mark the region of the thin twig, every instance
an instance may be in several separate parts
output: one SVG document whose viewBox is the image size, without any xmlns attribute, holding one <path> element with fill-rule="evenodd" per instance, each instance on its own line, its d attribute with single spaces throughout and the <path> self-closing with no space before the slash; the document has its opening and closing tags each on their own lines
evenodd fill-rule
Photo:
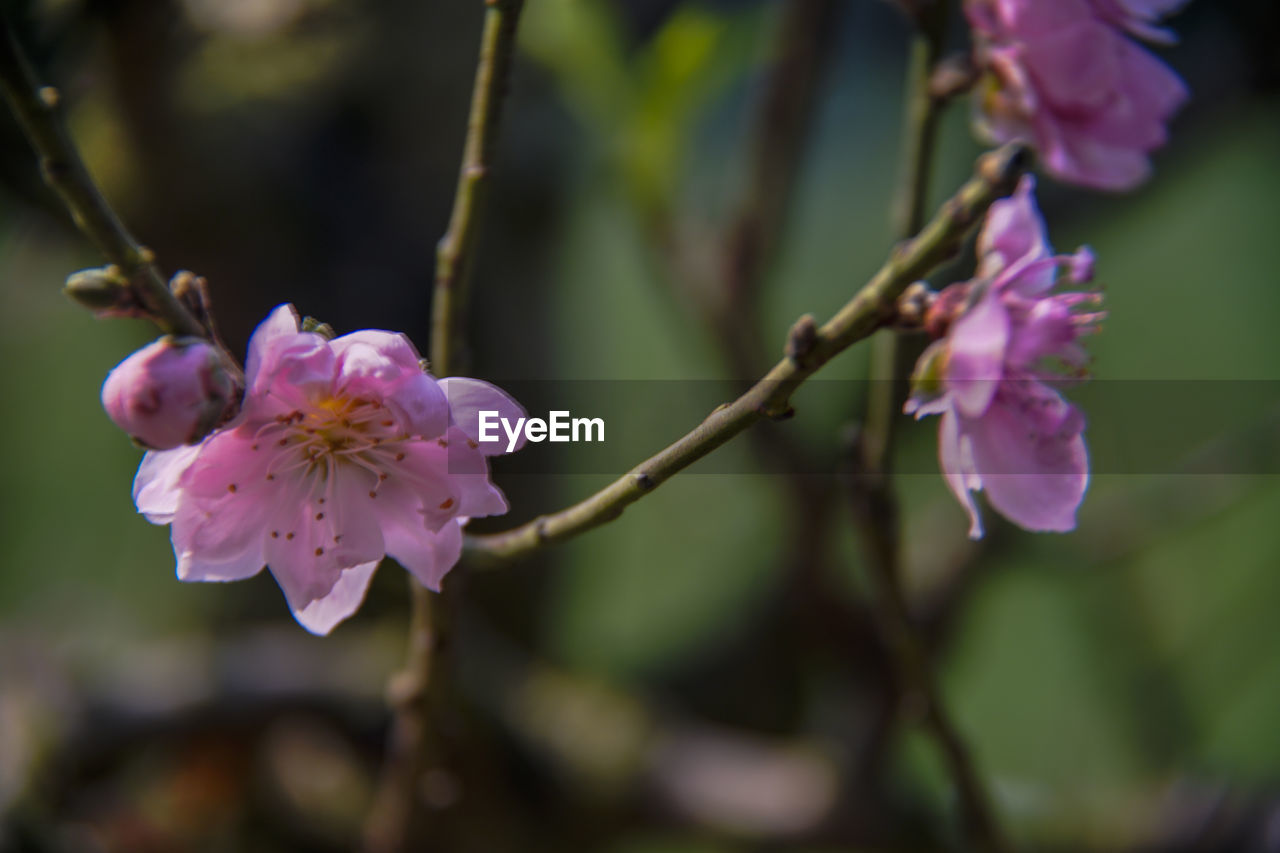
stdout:
<svg viewBox="0 0 1280 853">
<path fill-rule="evenodd" d="M 965 834 L 976 849 L 990 852 L 1008 849 L 985 788 L 962 737 L 952 721 L 934 681 L 926 643 L 912 619 L 901 581 L 901 537 L 898 500 L 892 480 L 892 449 L 896 424 L 901 416 L 902 380 L 899 375 L 908 349 L 904 336 L 886 331 L 875 341 L 871 355 L 867 410 L 854 454 L 856 473 L 850 480 L 854 520 L 860 531 L 875 592 L 876 604 L 899 683 L 899 701 L 909 707 L 913 697 L 919 701 L 921 722 L 938 745 L 961 805 Z M 913 42 L 907 89 L 908 104 L 904 131 L 906 155 L 900 190 L 894 209 L 895 228 L 901 238 L 915 232 L 924 220 L 940 115 L 945 101 L 932 91 L 931 80 L 942 54 L 946 25 L 946 0 L 927 0 L 915 7 L 918 30 Z"/>
<path fill-rule="evenodd" d="M 782 13 L 776 54 L 755 119 L 745 192 L 724 241 L 719 298 L 709 308 L 709 322 L 719 334 L 736 379 L 754 377 L 767 365 L 760 360 L 759 286 L 775 256 L 813 122 L 813 109 L 834 36 L 835 20 L 842 4 L 837 0 L 790 0 Z"/>
<path fill-rule="evenodd" d="M 523 0 L 486 0 L 486 10 L 462 162 L 448 229 L 438 244 L 434 284 L 430 361 L 432 372 L 441 377 L 459 372 L 465 353 L 463 327 L 466 299 L 503 98 L 505 94 Z M 404 669 L 393 678 L 388 692 L 394 715 L 388 751 L 374 807 L 366 824 L 365 848 L 373 852 L 406 850 L 412 841 L 415 818 L 420 809 L 421 779 L 427 764 L 430 739 L 431 693 L 433 672 L 443 663 L 440 654 L 447 630 L 444 617 L 448 602 L 432 603 L 435 594 L 411 578 L 409 582 L 411 602 L 408 654 Z"/>
<path fill-rule="evenodd" d="M 979 159 L 975 176 L 942 207 L 931 223 L 914 239 L 899 246 L 887 263 L 848 303 L 820 328 L 807 316 L 794 326 L 787 342 L 787 355 L 741 397 L 715 410 L 696 428 L 595 494 L 577 504 L 502 533 L 468 537 L 467 550 L 472 557 L 499 561 L 518 559 L 550 543 L 563 541 L 619 517 L 625 508 L 764 417 L 781 419 L 790 415 L 789 399 L 795 390 L 838 353 L 871 334 L 891 316 L 894 302 L 906 287 L 952 256 L 970 230 L 981 218 L 992 202 L 1011 193 L 1019 176 L 1030 166 L 1030 151 L 1021 143 L 1012 143 Z"/>
<path fill-rule="evenodd" d="M 970 752 L 946 708 L 934 678 L 926 645 L 912 618 L 901 583 L 897 502 L 877 500 L 875 492 L 865 489 L 864 472 L 855 471 L 849 482 L 855 520 L 864 531 L 863 541 L 876 600 L 876 609 L 898 680 L 901 707 L 915 709 L 922 725 L 937 743 L 961 806 L 965 832 L 974 849 L 996 853 L 1009 849 L 998 824 L 984 784 L 976 770 Z M 860 448 L 855 448 L 855 460 L 864 458 Z"/>
<path fill-rule="evenodd" d="M 433 372 L 440 377 L 457 372 L 464 348 L 462 324 L 480 217 L 488 182 L 501 105 L 508 81 L 518 22 L 524 0 L 486 0 L 486 10 L 479 62 L 477 67 L 467 133 L 454 203 L 447 231 L 438 244 L 434 287 L 430 359 Z"/>
<path fill-rule="evenodd" d="M 138 302 L 157 325 L 166 332 L 208 338 L 212 335 L 170 291 L 154 260 L 152 252 L 138 243 L 121 222 L 92 179 L 59 118 L 61 96 L 57 89 L 39 84 L 30 63 L 22 51 L 8 21 L 0 13 L 0 84 L 13 112 L 38 155 L 44 180 L 60 197 L 76 225 L 128 282 Z"/>
</svg>

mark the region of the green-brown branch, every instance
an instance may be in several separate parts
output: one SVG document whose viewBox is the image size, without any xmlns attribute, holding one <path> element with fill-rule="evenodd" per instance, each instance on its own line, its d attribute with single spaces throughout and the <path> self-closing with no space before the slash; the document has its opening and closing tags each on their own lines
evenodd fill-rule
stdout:
<svg viewBox="0 0 1280 853">
<path fill-rule="evenodd" d="M 466 298 L 478 232 L 478 225 L 490 174 L 500 108 L 508 81 L 518 22 L 524 0 L 487 0 L 480 56 L 474 86 L 466 140 L 453 207 L 447 231 L 438 244 L 434 288 L 430 358 L 432 371 L 440 377 L 458 372 L 460 355 L 464 350 L 462 328 Z"/>
<path fill-rule="evenodd" d="M 900 417 L 904 383 L 899 375 L 910 349 L 908 341 L 898 334 L 884 334 L 875 343 L 871 356 L 868 407 L 855 453 L 856 475 L 850 482 L 854 520 L 860 532 L 875 595 L 875 606 L 891 657 L 901 703 L 914 696 L 922 710 L 919 722 L 937 744 L 960 803 L 964 832 L 974 849 L 995 853 L 1008 849 L 982 779 L 977 772 L 967 746 L 951 718 L 935 680 L 925 642 L 911 616 L 901 579 L 901 536 L 898 500 L 893 484 L 891 458 L 896 423 Z M 932 91 L 931 81 L 941 58 L 945 34 L 947 5 L 945 0 L 927 0 L 916 8 L 917 26 L 909 71 L 904 135 L 906 156 L 894 217 L 896 231 L 903 237 L 915 232 L 924 220 L 938 126 L 945 98 Z"/>
<path fill-rule="evenodd" d="M 0 14 L 0 84 L 15 116 L 38 155 L 44 180 L 58 194 L 77 226 L 128 282 L 134 297 L 152 320 L 166 332 L 210 338 L 211 334 L 169 289 L 149 250 L 138 243 L 121 222 L 92 179 L 59 118 L 60 94 L 55 88 L 41 85 L 19 45 L 8 21 Z"/>
<path fill-rule="evenodd" d="M 799 386 L 837 354 L 867 336 L 893 316 L 895 303 L 904 289 L 952 256 L 992 202 L 1011 193 L 1019 176 L 1029 167 L 1030 155 L 1026 147 L 1015 142 L 979 159 L 975 176 L 947 203 L 917 237 L 899 246 L 887 263 L 847 304 L 820 328 L 807 316 L 792 328 L 787 345 L 787 355 L 741 397 L 715 410 L 696 428 L 595 494 L 573 506 L 501 533 L 468 537 L 467 550 L 474 562 L 516 560 L 550 543 L 561 542 L 618 517 L 625 508 L 764 417 L 781 418 L 790 413 L 789 399 Z"/>
<path fill-rule="evenodd" d="M 448 229 L 437 245 L 433 298 L 430 360 L 432 372 L 441 377 L 460 372 L 465 350 L 463 331 L 466 297 L 497 132 L 498 119 L 507 84 L 523 0 L 486 0 L 486 11 L 459 178 Z M 411 613 L 408 654 L 404 669 L 393 678 L 388 693 L 395 717 L 375 805 L 366 824 L 365 849 L 373 853 L 408 849 L 412 842 L 414 821 L 420 809 L 420 783 L 428 758 L 432 693 L 432 682 L 447 629 L 447 601 L 433 605 L 432 592 L 410 578 Z"/>
</svg>

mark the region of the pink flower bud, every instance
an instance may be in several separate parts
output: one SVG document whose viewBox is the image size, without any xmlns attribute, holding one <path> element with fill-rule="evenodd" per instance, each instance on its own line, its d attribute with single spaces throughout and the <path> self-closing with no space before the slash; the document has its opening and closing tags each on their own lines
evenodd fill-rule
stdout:
<svg viewBox="0 0 1280 853">
<path fill-rule="evenodd" d="M 112 370 L 103 384 L 102 399 L 105 410 L 114 423 L 141 445 L 154 449 L 167 449 L 197 441 L 217 426 L 236 394 L 235 382 L 228 374 L 219 355 L 211 345 L 199 339 L 164 337 L 137 351 Z"/>
</svg>

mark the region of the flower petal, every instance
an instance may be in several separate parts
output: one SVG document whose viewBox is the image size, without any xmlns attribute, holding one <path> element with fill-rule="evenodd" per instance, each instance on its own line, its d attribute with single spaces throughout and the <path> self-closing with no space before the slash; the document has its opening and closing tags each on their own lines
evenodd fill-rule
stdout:
<svg viewBox="0 0 1280 853">
<path fill-rule="evenodd" d="M 265 553 L 267 564 L 284 592 L 295 614 L 312 603 L 328 596 L 340 579 L 343 571 L 359 564 L 378 561 L 385 553 L 380 524 L 368 496 L 375 478 L 364 470 L 338 465 L 323 476 L 318 472 L 310 477 L 289 480 L 285 494 L 280 495 L 275 513 L 269 514 Z"/>
<path fill-rule="evenodd" d="M 503 434 L 499 441 L 480 442 L 479 412 L 495 412 L 498 418 L 507 420 L 513 425 L 527 414 L 524 408 L 501 388 L 483 381 L 468 378 L 450 377 L 438 381 L 447 396 L 454 423 L 473 441 L 479 444 L 481 451 L 487 455 L 495 455 L 507 452 L 507 439 Z M 519 450 L 526 441 L 522 430 L 514 449 Z"/>
<path fill-rule="evenodd" d="M 262 367 L 268 350 L 272 348 L 282 339 L 290 339 L 298 334 L 300 326 L 298 313 L 292 304 L 282 304 L 274 309 L 262 323 L 256 328 L 249 341 L 246 363 L 246 380 L 249 387 L 254 387 L 256 378 Z"/>
<path fill-rule="evenodd" d="M 373 574 L 381 561 L 375 560 L 344 569 L 328 594 L 307 604 L 303 608 L 293 610 L 294 617 L 305 629 L 314 634 L 323 636 L 329 634 L 335 626 L 353 614 L 363 602 Z"/>
<path fill-rule="evenodd" d="M 172 522 L 182 494 L 180 479 L 194 461 L 203 445 L 181 447 L 165 451 L 152 451 L 145 454 L 135 477 L 133 485 L 133 498 L 139 513 L 143 514 L 151 523 L 163 525 Z"/>
<path fill-rule="evenodd" d="M 423 528 L 402 524 L 384 526 L 388 553 L 417 578 L 427 588 L 438 592 L 445 576 L 459 560 L 462 550 L 461 522 L 456 521 L 448 523 L 437 532 L 433 533 Z"/>
<path fill-rule="evenodd" d="M 971 492 L 981 490 L 983 481 L 975 474 L 971 445 L 968 437 L 961 434 L 959 428 L 960 419 L 953 410 L 949 409 L 943 413 L 939 426 L 939 463 L 948 486 L 969 515 L 971 524 L 968 536 L 972 539 L 980 539 L 984 533 L 978 508 Z"/>
<path fill-rule="evenodd" d="M 980 300 L 954 323 L 949 335 L 949 349 L 945 371 L 945 384 L 961 414 L 971 417 L 978 417 L 986 410 L 997 390 L 999 382 L 1004 372 L 1004 362 L 1010 334 L 1010 318 L 995 288 L 989 288 Z"/>
<path fill-rule="evenodd" d="M 1075 528 L 1075 513 L 1082 501 L 1088 484 L 1088 459 L 1083 437 L 1083 416 L 1050 387 L 1034 381 L 1006 382 L 985 415 L 979 419 L 965 419 L 959 428 L 971 441 L 973 465 L 993 508 L 1018 525 L 1032 531 L 1067 531 Z"/>
</svg>

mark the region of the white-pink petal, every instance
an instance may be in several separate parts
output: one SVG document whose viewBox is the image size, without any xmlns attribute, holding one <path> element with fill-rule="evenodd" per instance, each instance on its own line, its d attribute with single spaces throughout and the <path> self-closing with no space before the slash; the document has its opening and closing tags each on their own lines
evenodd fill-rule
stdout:
<svg viewBox="0 0 1280 853">
<path fill-rule="evenodd" d="M 298 623 L 311 633 L 323 636 L 329 634 L 335 626 L 351 616 L 362 604 L 373 575 L 380 561 L 376 560 L 344 569 L 328 594 L 292 611 Z"/>
<path fill-rule="evenodd" d="M 478 443 L 481 451 L 487 455 L 496 455 L 507 452 L 508 440 L 499 428 L 502 440 L 495 442 L 480 442 L 479 413 L 483 411 L 496 413 L 497 418 L 507 420 L 514 426 L 518 420 L 526 417 L 526 410 L 506 392 L 494 385 L 480 380 L 458 377 L 451 377 L 438 380 L 447 397 L 454 422 L 469 438 Z M 525 444 L 525 438 L 522 430 L 513 450 L 517 450 Z"/>
</svg>

